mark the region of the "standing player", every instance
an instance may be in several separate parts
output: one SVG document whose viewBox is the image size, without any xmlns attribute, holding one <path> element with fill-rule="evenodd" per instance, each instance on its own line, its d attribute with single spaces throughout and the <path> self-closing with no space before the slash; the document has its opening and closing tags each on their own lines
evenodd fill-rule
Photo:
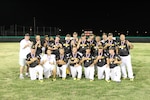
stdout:
<svg viewBox="0 0 150 100">
<path fill-rule="evenodd" d="M 84 33 L 81 35 L 81 39 L 80 37 L 77 47 L 78 51 L 83 54 L 84 52 L 85 54 L 86 46 L 87 48 L 89 44 L 86 38 L 86 35 Z"/>
<path fill-rule="evenodd" d="M 118 53 L 117 42 L 114 38 L 113 40 L 113 34 L 111 33 L 108 34 L 108 39 L 105 41 L 104 48 L 107 54 L 108 52 L 109 54 L 109 48 L 114 47 L 115 49 L 115 53 Z"/>
<path fill-rule="evenodd" d="M 78 33 L 77 32 L 73 32 L 73 39 L 71 40 L 71 44 L 72 48 L 73 46 L 77 46 L 79 40 L 78 35 Z"/>
<path fill-rule="evenodd" d="M 35 45 L 36 50 L 36 54 L 38 54 L 38 56 L 41 52 L 42 54 L 42 45 L 41 36 L 40 35 L 36 35 L 35 40 L 33 45 Z"/>
<path fill-rule="evenodd" d="M 65 38 L 65 40 L 62 44 L 62 45 L 64 49 L 66 54 L 70 53 L 71 51 L 71 38 L 70 34 L 67 34 Z"/>
<path fill-rule="evenodd" d="M 131 80 L 129 81 L 133 81 L 134 77 L 133 75 L 133 71 L 131 61 L 130 49 L 134 48 L 133 47 L 132 43 L 127 40 L 125 40 L 125 36 L 126 35 L 122 34 L 120 36 L 120 41 L 118 42 L 118 46 L 119 50 L 118 48 L 118 53 L 120 56 L 122 60 L 121 67 L 122 75 L 123 79 L 126 79 L 127 77 Z M 127 73 L 126 71 L 127 69 Z"/>
<path fill-rule="evenodd" d="M 29 52 L 30 53 L 31 50 L 30 49 L 32 45 L 32 42 L 30 41 L 30 37 L 28 33 L 26 35 L 25 33 L 24 40 L 23 38 L 20 42 L 20 47 L 19 58 L 20 70 L 20 74 L 19 78 L 22 79 L 24 79 L 24 75 L 23 74 L 24 68 L 26 65 L 26 56 Z M 28 67 L 27 65 L 27 70 L 26 75 L 28 75 Z"/>
<path fill-rule="evenodd" d="M 49 45 L 48 49 L 52 50 L 52 54 L 53 54 L 57 55 L 59 52 L 59 48 L 62 48 L 62 44 L 60 42 L 60 35 L 56 35 L 56 36 L 53 42 L 52 40 L 50 43 L 50 47 Z"/>
<path fill-rule="evenodd" d="M 102 38 L 101 42 L 104 43 L 106 42 L 108 38 L 106 33 L 105 32 L 102 34 Z"/>
</svg>

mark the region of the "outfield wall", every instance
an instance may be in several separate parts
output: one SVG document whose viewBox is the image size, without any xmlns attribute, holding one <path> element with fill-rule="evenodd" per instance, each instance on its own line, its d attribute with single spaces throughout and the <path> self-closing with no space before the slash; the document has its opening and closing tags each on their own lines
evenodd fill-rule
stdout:
<svg viewBox="0 0 150 100">
<path fill-rule="evenodd" d="M 0 36 L 0 42 L 18 42 L 25 37 L 23 36 Z M 130 41 L 130 42 L 141 43 L 150 43 L 150 37 L 127 37 L 126 35 L 126 39 Z M 36 38 L 34 36 L 30 36 L 30 39 L 33 40 Z M 61 39 L 64 39 L 65 36 L 61 36 Z M 41 39 L 44 39 L 43 35 L 42 37 L 41 35 Z M 116 37 L 116 40 L 120 39 L 118 38 L 120 37 Z M 56 36 L 51 36 L 54 37 Z"/>
</svg>

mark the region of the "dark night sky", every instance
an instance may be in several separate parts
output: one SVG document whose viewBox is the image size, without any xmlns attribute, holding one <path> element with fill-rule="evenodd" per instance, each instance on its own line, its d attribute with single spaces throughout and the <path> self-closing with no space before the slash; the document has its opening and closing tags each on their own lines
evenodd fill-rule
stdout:
<svg viewBox="0 0 150 100">
<path fill-rule="evenodd" d="M 148 2 L 99 2 L 101 1 L 93 2 L 69 1 L 65 0 L 60 2 L 61 1 L 46 1 L 48 2 L 35 0 L 33 1 L 21 1 L 17 2 L 11 1 L 1 1 L 0 6 L 0 26 L 3 25 L 9 25 L 13 24 L 26 25 L 32 26 L 33 24 L 33 17 L 35 17 L 37 26 L 55 26 L 65 30 L 76 30 L 84 28 L 85 29 L 93 29 L 97 30 L 101 29 L 110 30 L 118 29 L 122 30 L 125 29 L 132 30 L 134 29 L 149 30 L 150 24 L 150 7 Z"/>
</svg>

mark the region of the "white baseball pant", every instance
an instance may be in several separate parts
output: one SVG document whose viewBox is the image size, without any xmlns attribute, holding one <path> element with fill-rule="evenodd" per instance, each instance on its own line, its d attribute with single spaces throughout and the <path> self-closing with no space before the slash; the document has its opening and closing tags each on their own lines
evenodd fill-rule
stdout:
<svg viewBox="0 0 150 100">
<path fill-rule="evenodd" d="M 94 80 L 94 75 L 95 67 L 93 66 L 87 66 L 89 67 L 84 67 L 84 70 L 85 78 L 89 79 Z"/>
<path fill-rule="evenodd" d="M 36 80 L 37 78 L 40 79 L 38 80 L 43 79 L 43 67 L 41 65 L 37 65 L 37 66 L 33 68 L 29 67 L 30 79 L 32 80 Z M 38 73 L 38 77 L 37 76 Z"/>
<path fill-rule="evenodd" d="M 121 66 L 122 77 L 125 78 L 129 77 L 130 78 L 134 78 L 133 73 L 133 71 L 131 61 L 131 56 L 129 55 L 127 56 L 120 56 L 122 61 L 122 62 L 120 66 Z M 127 74 L 128 74 L 128 75 L 127 76 Z"/>
<path fill-rule="evenodd" d="M 70 67 L 72 78 L 77 78 L 75 77 L 80 78 L 81 78 L 82 74 L 82 66 L 80 65 L 78 66 L 70 66 Z"/>
<path fill-rule="evenodd" d="M 98 70 L 97 71 L 98 75 L 98 79 L 104 79 L 105 77 L 105 80 L 109 80 L 110 73 L 110 69 L 111 68 L 107 67 L 107 65 L 105 65 L 101 67 L 97 66 Z"/>
<path fill-rule="evenodd" d="M 112 81 L 117 81 L 117 82 L 122 80 L 120 80 L 121 78 L 121 71 L 120 66 L 117 66 L 113 68 L 110 68 L 110 77 Z"/>
</svg>

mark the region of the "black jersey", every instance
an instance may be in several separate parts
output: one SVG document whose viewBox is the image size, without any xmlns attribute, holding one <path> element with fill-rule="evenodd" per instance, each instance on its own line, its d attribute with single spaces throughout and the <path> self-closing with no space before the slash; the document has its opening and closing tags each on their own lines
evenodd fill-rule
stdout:
<svg viewBox="0 0 150 100">
<path fill-rule="evenodd" d="M 56 50 L 52 50 L 52 54 L 53 54 L 57 55 L 59 52 L 60 45 L 59 47 L 60 44 L 63 45 L 59 42 L 51 41 L 50 44 L 51 49 L 52 48 L 56 48 L 54 47 L 58 48 Z"/>
<path fill-rule="evenodd" d="M 118 54 L 121 56 L 128 56 L 129 54 L 129 49 L 130 49 L 126 42 L 127 41 L 120 41 L 118 42 L 118 46 L 119 50 L 118 48 Z"/>
<path fill-rule="evenodd" d="M 113 39 L 110 41 L 111 40 L 106 40 L 104 44 L 105 47 L 105 45 L 110 43 L 112 45 L 108 46 L 107 46 L 106 50 L 105 48 L 106 52 L 108 52 L 110 47 L 114 47 L 114 49 L 117 45 L 117 41 Z"/>
<path fill-rule="evenodd" d="M 70 63 L 71 66 L 73 66 L 80 63 L 79 62 L 81 60 L 82 56 L 83 55 L 79 52 L 78 52 L 75 54 L 71 53 L 67 54 L 67 58 L 71 60 L 69 61 L 75 61 L 73 60 L 78 59 L 78 62 L 77 63 Z"/>
<path fill-rule="evenodd" d="M 27 55 L 27 59 L 25 60 L 30 61 L 32 57 L 33 59 L 35 57 L 39 59 L 35 61 L 30 64 L 29 67 L 33 68 L 37 66 L 38 65 L 39 65 L 41 57 L 37 54 L 34 55 L 30 53 L 28 54 Z"/>
<path fill-rule="evenodd" d="M 95 58 L 92 54 L 93 53 L 88 54 L 84 53 L 83 56 L 84 57 L 89 58 L 89 59 L 84 61 L 83 64 L 84 62 L 84 67 L 88 67 L 94 62 Z"/>
<path fill-rule="evenodd" d="M 112 55 L 109 54 L 108 57 L 110 59 L 114 59 L 114 61 L 110 62 L 109 66 L 111 67 L 109 68 L 113 68 L 117 66 L 118 66 L 118 64 L 114 64 L 115 59 L 116 60 L 121 61 L 121 60 L 120 56 L 116 54 Z"/>
<path fill-rule="evenodd" d="M 104 43 L 100 41 L 101 42 L 95 42 L 94 51 L 95 52 L 94 55 L 97 51 L 98 53 L 98 49 L 100 46 L 104 47 Z"/>
<path fill-rule="evenodd" d="M 41 40 L 40 43 L 41 45 L 38 44 L 36 50 L 36 54 L 38 54 L 38 56 L 41 52 L 42 54 L 42 44 L 43 44 Z M 33 45 L 36 45 L 37 42 L 35 41 L 34 40 Z"/>
<path fill-rule="evenodd" d="M 108 56 L 106 52 L 104 52 L 104 49 L 103 52 L 98 53 L 100 52 L 96 52 L 95 57 L 97 58 L 99 56 L 103 57 L 102 58 L 98 60 L 97 64 L 95 64 L 99 67 L 101 67 L 105 65 L 106 63 L 107 65 L 107 60 L 105 60 L 109 57 Z"/>
<path fill-rule="evenodd" d="M 67 54 L 71 52 L 71 40 L 65 40 L 62 44 L 62 45 L 64 49 L 66 54 Z"/>
<path fill-rule="evenodd" d="M 64 52 L 64 55 L 57 54 L 56 56 L 56 60 L 64 60 L 62 61 L 66 62 L 66 65 L 68 63 L 68 59 L 66 54 Z M 58 67 L 61 67 L 63 65 L 58 64 Z"/>
<path fill-rule="evenodd" d="M 81 41 L 79 47 L 78 51 L 82 53 L 85 53 L 86 47 L 90 46 L 89 45 L 89 43 L 86 39 L 86 41 Z"/>
</svg>

